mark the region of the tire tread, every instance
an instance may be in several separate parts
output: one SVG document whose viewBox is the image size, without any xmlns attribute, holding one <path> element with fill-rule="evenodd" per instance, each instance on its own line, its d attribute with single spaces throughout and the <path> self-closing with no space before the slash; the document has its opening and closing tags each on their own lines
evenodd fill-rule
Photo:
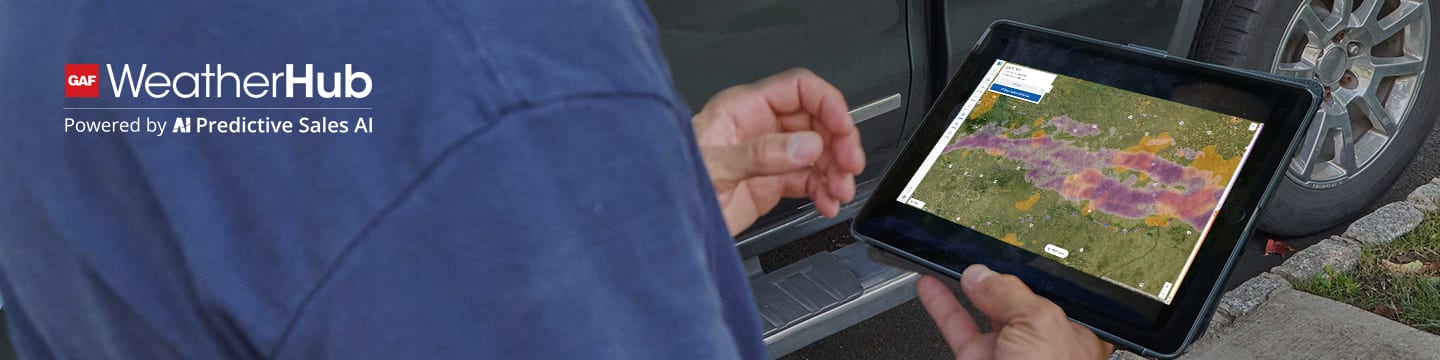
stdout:
<svg viewBox="0 0 1440 360">
<path fill-rule="evenodd" d="M 1197 60 L 1224 65 L 1234 66 L 1246 63 L 1255 37 L 1263 30 L 1263 15 L 1271 3 L 1267 0 L 1217 0 L 1208 2 L 1198 34 L 1216 34 L 1212 36 L 1202 36 L 1197 40 L 1192 52 Z"/>
</svg>

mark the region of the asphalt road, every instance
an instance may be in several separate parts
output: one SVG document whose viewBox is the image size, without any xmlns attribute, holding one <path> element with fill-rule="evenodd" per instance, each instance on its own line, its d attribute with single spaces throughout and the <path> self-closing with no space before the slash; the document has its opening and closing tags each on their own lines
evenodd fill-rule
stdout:
<svg viewBox="0 0 1440 360">
<path fill-rule="evenodd" d="M 787 360 L 810 359 L 842 360 L 847 359 L 947 359 L 953 358 L 917 299 L 897 307 L 782 358 Z M 1366 212 L 1388 203 L 1402 200 L 1415 188 L 1440 175 L 1440 126 L 1437 126 L 1410 165 L 1389 191 L 1382 195 Z M 846 222 L 789 245 L 762 257 L 762 264 L 781 264 L 802 258 L 822 248 L 837 248 L 853 241 L 845 229 L 850 225 Z M 1259 233 L 1246 244 L 1236 269 L 1226 286 L 1227 290 L 1281 263 L 1283 259 L 1278 256 L 1264 256 L 1263 251 L 1267 234 Z M 1279 239 L 1299 249 L 1310 246 L 1332 235 L 1342 233 L 1349 225 L 1348 221 L 1318 234 L 1300 238 Z"/>
</svg>

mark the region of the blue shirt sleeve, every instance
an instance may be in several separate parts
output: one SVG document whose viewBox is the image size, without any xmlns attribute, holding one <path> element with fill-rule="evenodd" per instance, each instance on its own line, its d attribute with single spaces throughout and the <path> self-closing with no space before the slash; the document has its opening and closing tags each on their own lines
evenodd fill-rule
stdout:
<svg viewBox="0 0 1440 360">
<path fill-rule="evenodd" d="M 675 95 L 650 16 L 640 1 L 440 1 L 367 3 L 261 0 L 238 3 L 56 0 L 0 3 L 0 42 L 6 46 L 0 69 L 15 86 L 0 87 L 0 104 L 11 113 L 0 132 L 0 282 L 11 339 L 22 358 L 139 359 L 210 358 L 470 358 L 705 359 L 766 357 L 753 299 L 694 142 L 685 105 Z M 352 64 L 375 79 L 367 99 L 125 98 L 70 99 L 62 97 L 62 68 L 70 64 L 141 64 L 173 73 L 222 62 L 230 71 L 257 71 L 304 63 L 331 70 Z M 265 116 L 277 118 L 373 116 L 373 134 L 74 134 L 60 129 L 65 115 L 98 119 Z M 153 107 L 157 110 L 72 112 L 64 107 Z M 363 113 L 284 109 L 284 107 L 370 107 Z"/>
<path fill-rule="evenodd" d="M 725 292 L 749 293 L 743 282 L 737 282 L 738 260 L 716 208 L 685 121 L 677 121 L 664 99 L 628 96 L 588 96 L 516 110 L 452 148 L 354 241 L 320 286 L 313 290 L 276 353 L 281 358 L 535 358 L 690 359 L 762 357 L 754 314 L 722 301 Z"/>
</svg>

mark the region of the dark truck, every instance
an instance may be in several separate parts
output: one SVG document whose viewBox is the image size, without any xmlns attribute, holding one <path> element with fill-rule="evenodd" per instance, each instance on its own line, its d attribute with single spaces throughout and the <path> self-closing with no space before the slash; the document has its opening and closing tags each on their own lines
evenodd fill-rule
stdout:
<svg viewBox="0 0 1440 360">
<path fill-rule="evenodd" d="M 1315 79 L 1326 86 L 1325 102 L 1290 165 L 1284 181 L 1258 221 L 1262 231 L 1291 237 L 1320 231 L 1350 219 L 1382 193 L 1403 171 L 1435 122 L 1440 85 L 1426 75 L 1433 52 L 1430 43 L 1436 28 L 1428 1 L 1405 0 L 1025 0 L 987 1 L 855 0 L 743 0 L 725 1 L 653 0 L 648 3 L 659 25 L 662 46 L 669 60 L 677 87 L 695 111 L 717 91 L 793 67 L 807 67 L 843 91 L 861 132 L 870 164 L 857 180 L 858 198 L 835 219 L 820 218 L 808 201 L 785 201 L 738 237 L 736 247 L 747 265 L 771 356 L 781 356 L 913 298 L 915 275 L 872 264 L 865 256 L 865 244 L 858 243 L 767 268 L 761 266 L 759 255 L 853 217 L 908 136 L 912 134 L 932 102 L 991 21 L 1011 19 L 1213 63 Z"/>
</svg>

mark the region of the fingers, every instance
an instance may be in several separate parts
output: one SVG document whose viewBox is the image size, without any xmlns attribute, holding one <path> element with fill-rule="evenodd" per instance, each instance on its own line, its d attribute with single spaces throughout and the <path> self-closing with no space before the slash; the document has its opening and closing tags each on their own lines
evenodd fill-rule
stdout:
<svg viewBox="0 0 1440 360">
<path fill-rule="evenodd" d="M 854 200 L 856 192 L 854 175 L 838 174 L 828 170 L 823 171 L 819 169 L 820 165 L 817 161 L 816 168 L 787 174 L 781 179 L 783 188 L 782 193 L 784 197 L 808 197 L 813 200 L 822 195 L 833 199 L 840 204 L 847 203 Z M 822 177 L 818 174 L 827 174 Z"/>
<path fill-rule="evenodd" d="M 988 317 L 992 326 L 999 331 L 986 335 L 996 335 L 992 351 L 981 352 L 979 356 L 992 355 L 996 358 L 1070 358 L 1080 354 L 1093 354 L 1094 358 L 1101 359 L 1108 357 L 1114 347 L 1100 340 L 1086 328 L 1067 319 L 1063 310 L 1051 302 L 1035 294 L 1015 276 L 996 273 L 983 265 L 976 264 L 969 267 L 962 273 L 961 287 L 974 306 Z M 975 356 L 977 347 L 956 349 L 957 358 L 967 358 Z M 971 340 L 970 344 L 983 341 Z M 961 350 L 969 350 L 963 356 Z"/>
<path fill-rule="evenodd" d="M 858 174 L 864 170 L 866 162 L 866 158 L 858 129 L 855 132 L 848 136 L 838 139 L 831 139 L 837 145 L 832 148 L 832 152 L 835 154 L 835 159 L 840 168 L 852 174 Z"/>
<path fill-rule="evenodd" d="M 811 172 L 807 177 L 807 193 L 818 212 L 824 216 L 832 218 L 838 215 L 840 204 L 829 193 L 824 178 L 817 176 L 815 172 Z"/>
<path fill-rule="evenodd" d="M 855 176 L 864 170 L 865 156 L 859 134 L 842 93 L 831 84 L 806 69 L 795 69 L 765 78 L 755 83 L 733 87 L 717 94 L 694 119 L 697 129 L 713 127 L 730 130 L 734 133 L 704 137 L 713 141 L 700 141 L 713 181 L 736 183 L 754 177 L 784 174 L 780 193 L 788 197 L 809 196 L 818 212 L 827 217 L 839 216 L 841 205 L 855 200 Z M 808 152 L 797 158 L 787 156 L 775 135 L 796 132 L 815 134 L 822 144 L 819 153 L 812 158 Z M 729 129 L 712 123 L 721 119 L 729 119 Z M 736 144 L 743 145 L 744 150 L 725 149 Z"/>
<path fill-rule="evenodd" d="M 809 172 L 795 172 L 784 175 L 781 180 L 782 188 L 782 197 L 793 198 L 809 197 L 809 191 L 808 184 L 810 177 Z"/>
<path fill-rule="evenodd" d="M 945 341 L 950 347 L 953 353 L 959 355 L 966 346 L 982 337 L 974 320 L 958 301 L 950 289 L 934 277 L 926 275 L 921 277 L 917 284 L 917 292 L 923 306 L 932 318 Z"/>
<path fill-rule="evenodd" d="M 835 197 L 840 203 L 848 203 L 854 199 L 855 189 L 854 175 L 849 174 L 839 170 L 831 169 L 826 176 L 828 187 L 831 195 Z"/>
<path fill-rule="evenodd" d="M 740 180 L 756 177 L 783 174 L 809 168 L 822 154 L 824 144 L 818 133 L 806 131 L 790 133 L 776 133 L 763 135 L 734 146 L 716 146 L 706 151 L 709 158 L 705 163 L 714 165 L 711 171 L 720 174 L 723 178 Z"/>
<path fill-rule="evenodd" d="M 797 184 L 806 186 L 819 185 L 832 201 L 816 201 L 817 209 L 825 216 L 837 216 L 839 207 L 854 200 L 855 194 L 855 177 L 864 168 L 864 152 L 860 145 L 858 132 L 854 132 L 848 137 L 843 139 L 830 136 L 830 130 L 822 126 L 814 126 L 817 118 L 807 113 L 802 112 L 785 115 L 780 115 L 779 120 L 783 131 L 794 131 L 806 129 L 813 129 L 826 139 L 825 151 L 805 179 L 805 183 L 786 182 L 787 185 Z M 811 194 L 807 187 L 787 187 L 787 194 L 803 191 L 799 194 L 786 196 L 806 196 Z M 818 200 L 816 196 L 809 196 L 814 200 Z"/>
<path fill-rule="evenodd" d="M 826 138 L 827 151 L 840 170 L 852 174 L 859 174 L 864 168 L 865 158 L 859 132 L 848 112 L 848 106 L 840 90 L 807 69 L 796 68 L 762 79 L 749 89 L 764 99 L 770 111 L 775 114 L 782 131 L 814 130 Z"/>
<path fill-rule="evenodd" d="M 797 112 L 804 112 L 814 117 L 811 122 L 780 121 L 786 130 L 814 129 L 827 137 L 828 150 L 834 154 L 834 159 L 839 169 L 852 174 L 858 174 L 863 170 L 865 159 L 858 129 L 848 111 L 848 106 L 841 92 L 835 87 L 807 69 L 790 70 L 767 78 L 759 82 L 760 91 L 776 114 L 789 114 Z"/>
<path fill-rule="evenodd" d="M 763 79 L 757 84 L 764 97 L 776 113 L 784 114 L 802 111 L 817 116 L 821 123 L 834 130 L 837 135 L 848 135 L 847 128 L 841 125 L 849 123 L 849 130 L 854 130 L 853 122 L 848 114 L 848 108 L 841 92 L 835 87 L 807 69 L 796 68 Z"/>
<path fill-rule="evenodd" d="M 975 307 L 987 316 L 997 326 L 1003 326 L 1023 316 L 1050 315 L 1051 312 L 1058 312 L 1063 320 L 1063 311 L 1047 300 L 1035 294 L 1020 280 L 1014 276 L 996 273 L 984 265 L 976 264 L 965 269 L 961 279 L 962 289 Z"/>
</svg>

